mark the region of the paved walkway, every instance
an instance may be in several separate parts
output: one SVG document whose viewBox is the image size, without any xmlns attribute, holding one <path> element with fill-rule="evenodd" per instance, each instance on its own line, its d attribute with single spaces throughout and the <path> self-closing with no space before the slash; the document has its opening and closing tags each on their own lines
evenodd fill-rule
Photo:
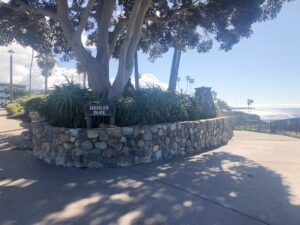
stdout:
<svg viewBox="0 0 300 225">
<path fill-rule="evenodd" d="M 4 109 L 0 108 L 0 149 L 4 150 L 5 149 L 27 149 L 31 147 L 31 144 L 29 140 L 28 134 L 28 130 L 29 124 L 21 120 L 21 116 L 17 116 L 9 117 L 6 116 L 6 112 Z"/>
<path fill-rule="evenodd" d="M 4 109 L 0 108 L 0 135 L 4 133 L 8 133 L 19 134 L 25 130 L 23 129 L 28 127 L 28 124 L 25 123 L 16 117 L 6 117 L 6 112 Z"/>
<path fill-rule="evenodd" d="M 300 225 L 300 140 L 282 136 L 245 132 L 236 132 L 235 136 L 229 144 L 216 150 L 200 155 L 179 159 L 124 168 L 102 169 L 81 169 L 65 168 L 48 165 L 32 157 L 29 151 L 20 151 L 0 149 L 0 225 L 7 225 L 18 224 L 23 225 L 31 224 L 50 225 L 62 224 L 95 225 L 99 224 L 108 225 L 112 224 L 125 225 L 133 224 L 208 225 Z"/>
</svg>

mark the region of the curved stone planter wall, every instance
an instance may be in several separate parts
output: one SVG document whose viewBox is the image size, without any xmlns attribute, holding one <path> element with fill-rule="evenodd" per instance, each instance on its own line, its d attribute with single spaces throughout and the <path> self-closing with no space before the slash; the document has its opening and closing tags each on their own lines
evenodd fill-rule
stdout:
<svg viewBox="0 0 300 225">
<path fill-rule="evenodd" d="M 227 118 L 219 118 L 215 119 L 154 125 L 145 126 L 127 127 L 89 129 L 70 129 L 54 127 L 50 126 L 45 123 L 32 123 L 33 145 L 33 152 L 36 157 L 52 164 L 74 167 L 103 167 L 126 166 L 165 159 L 180 155 L 184 155 L 192 153 L 200 153 L 227 143 L 233 135 L 233 125 L 231 120 Z"/>
</svg>

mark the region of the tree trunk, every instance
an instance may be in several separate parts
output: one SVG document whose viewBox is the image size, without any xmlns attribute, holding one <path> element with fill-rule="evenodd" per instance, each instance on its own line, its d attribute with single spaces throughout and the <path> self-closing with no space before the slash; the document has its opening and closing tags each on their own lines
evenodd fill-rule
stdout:
<svg viewBox="0 0 300 225">
<path fill-rule="evenodd" d="M 86 63 L 86 70 L 88 81 L 89 88 L 95 93 L 99 95 L 101 95 L 106 98 L 108 93 L 111 88 L 111 84 L 109 80 L 109 59 L 105 59 L 107 60 L 99 60 L 99 62 L 93 63 L 95 62 L 90 62 Z"/>
<path fill-rule="evenodd" d="M 130 78 L 130 76 L 133 70 L 133 58 L 132 56 L 131 62 L 126 63 L 125 66 L 119 66 L 119 68 L 116 79 L 115 80 L 112 87 L 109 92 L 108 97 L 109 101 L 110 100 L 114 99 L 122 95 L 123 92 Z"/>
<path fill-rule="evenodd" d="M 134 55 L 137 50 L 137 46 L 141 38 L 145 16 L 153 0 L 133 0 L 133 6 L 128 19 L 126 22 L 126 31 L 119 50 L 119 65 L 117 75 L 112 86 L 109 79 L 109 62 L 117 43 L 118 37 L 121 33 L 117 31 L 115 38 L 109 38 L 110 34 L 111 20 L 113 16 L 113 12 L 116 6 L 116 0 L 104 0 L 102 1 L 96 1 L 103 3 L 94 6 L 97 8 L 95 16 L 98 25 L 101 29 L 97 34 L 97 54 L 95 59 L 83 45 L 81 39 L 81 34 L 88 20 L 88 10 L 84 15 L 76 31 L 74 28 L 66 12 L 68 9 L 68 1 L 57 1 L 57 17 L 65 37 L 77 58 L 77 59 L 86 69 L 88 77 L 88 83 L 93 92 L 97 94 L 101 94 L 109 100 L 116 98 L 121 96 L 130 78 L 133 68 L 133 63 Z M 92 7 L 93 3 L 91 0 L 88 6 Z"/>
<path fill-rule="evenodd" d="M 138 60 L 138 54 L 136 51 L 134 60 L 135 76 L 135 88 L 136 90 L 140 88 L 139 81 L 139 77 L 140 79 L 139 75 Z"/>
<path fill-rule="evenodd" d="M 169 81 L 169 85 L 168 90 L 173 92 L 177 91 L 176 90 L 178 75 L 179 67 L 181 55 L 181 50 L 174 48 L 174 52 L 173 55 L 171 71 Z"/>
</svg>

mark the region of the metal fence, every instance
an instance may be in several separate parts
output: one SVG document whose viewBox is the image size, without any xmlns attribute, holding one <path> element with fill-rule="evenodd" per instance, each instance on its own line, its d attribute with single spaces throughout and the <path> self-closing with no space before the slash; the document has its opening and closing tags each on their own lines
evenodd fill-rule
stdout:
<svg viewBox="0 0 300 225">
<path fill-rule="evenodd" d="M 267 133 L 281 134 L 290 136 L 299 137 L 300 139 L 300 118 L 296 118 L 294 119 L 274 120 L 237 120 L 233 123 L 235 123 L 235 130 L 243 130 L 260 132 Z"/>
</svg>

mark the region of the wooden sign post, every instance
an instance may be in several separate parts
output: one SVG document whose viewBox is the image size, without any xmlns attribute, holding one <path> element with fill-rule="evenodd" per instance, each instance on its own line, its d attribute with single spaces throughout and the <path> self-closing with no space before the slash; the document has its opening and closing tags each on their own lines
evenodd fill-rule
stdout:
<svg viewBox="0 0 300 225">
<path fill-rule="evenodd" d="M 84 106 L 84 113 L 86 118 L 87 128 L 92 128 L 92 117 L 110 117 L 110 124 L 114 125 L 115 123 L 115 106 L 106 104 L 101 104 L 89 103 Z"/>
</svg>

